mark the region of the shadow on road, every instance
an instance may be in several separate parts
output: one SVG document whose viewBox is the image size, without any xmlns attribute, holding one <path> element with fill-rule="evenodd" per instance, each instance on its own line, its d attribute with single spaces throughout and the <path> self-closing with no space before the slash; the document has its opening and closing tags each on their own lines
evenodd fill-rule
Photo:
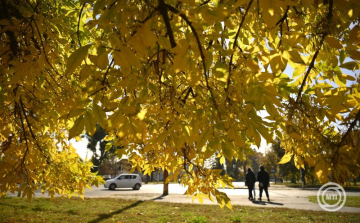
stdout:
<svg viewBox="0 0 360 223">
<path fill-rule="evenodd" d="M 260 201 L 252 200 L 252 203 L 255 204 L 262 205 L 266 205 L 266 203 L 262 201 Z"/>
<path fill-rule="evenodd" d="M 132 189 L 126 189 L 116 188 L 115 190 L 103 189 L 100 190 L 102 191 L 135 191 Z"/>
<path fill-rule="evenodd" d="M 264 205 L 270 204 L 275 205 L 283 206 L 285 204 L 281 203 L 271 202 L 267 202 L 267 203 L 263 201 L 259 201 L 253 200 L 252 201 L 253 204 Z"/>
<path fill-rule="evenodd" d="M 160 200 L 164 199 L 167 195 L 161 195 L 161 196 L 151 199 L 152 200 L 157 201 L 155 200 Z"/>
<path fill-rule="evenodd" d="M 283 206 L 284 204 L 283 203 L 269 202 L 269 204 L 278 205 Z"/>
<path fill-rule="evenodd" d="M 139 205 L 145 201 L 138 201 L 130 205 L 119 210 L 117 210 L 108 214 L 99 214 L 99 217 L 91 221 L 88 222 L 90 223 L 96 223 L 110 218 L 114 215 L 120 214 L 121 213 L 126 210 L 133 208 Z"/>
</svg>

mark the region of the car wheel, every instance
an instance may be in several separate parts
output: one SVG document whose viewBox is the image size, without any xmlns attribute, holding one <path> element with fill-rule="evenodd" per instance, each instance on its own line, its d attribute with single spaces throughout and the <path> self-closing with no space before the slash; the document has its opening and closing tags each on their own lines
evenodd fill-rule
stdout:
<svg viewBox="0 0 360 223">
<path fill-rule="evenodd" d="M 140 184 L 136 184 L 133 189 L 135 190 L 139 190 L 140 188 Z"/>
<path fill-rule="evenodd" d="M 115 190 L 116 189 L 116 185 L 115 184 L 112 184 L 109 186 L 109 190 Z"/>
</svg>

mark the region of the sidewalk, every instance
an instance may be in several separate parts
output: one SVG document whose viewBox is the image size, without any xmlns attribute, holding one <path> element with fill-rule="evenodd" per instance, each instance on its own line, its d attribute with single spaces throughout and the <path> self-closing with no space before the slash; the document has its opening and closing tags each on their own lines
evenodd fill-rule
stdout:
<svg viewBox="0 0 360 223">
<path fill-rule="evenodd" d="M 324 211 L 318 204 L 314 203 L 308 201 L 308 198 L 300 197 L 292 198 L 294 197 L 283 198 L 279 198 L 273 199 L 270 203 L 266 201 L 266 199 L 261 202 L 257 200 L 258 201 L 252 201 L 248 200 L 246 196 L 240 196 L 232 195 L 234 196 L 229 196 L 231 200 L 232 205 L 239 205 L 256 207 L 269 208 L 284 208 L 304 210 L 320 211 Z M 192 198 L 190 197 L 187 198 L 185 195 L 170 195 L 166 196 L 155 197 L 151 199 L 161 202 L 182 203 L 189 203 L 200 204 L 198 200 L 194 200 L 192 203 Z M 360 213 L 360 208 L 348 207 L 344 207 L 337 212 Z M 207 199 L 204 199 L 204 204 L 216 204 Z"/>
</svg>

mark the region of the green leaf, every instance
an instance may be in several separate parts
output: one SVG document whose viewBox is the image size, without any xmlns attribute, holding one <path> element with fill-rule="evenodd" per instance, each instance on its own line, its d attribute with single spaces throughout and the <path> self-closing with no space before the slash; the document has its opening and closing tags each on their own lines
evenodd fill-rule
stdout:
<svg viewBox="0 0 360 223">
<path fill-rule="evenodd" d="M 90 47 L 91 47 L 91 44 L 82 47 L 78 49 L 74 52 L 71 55 L 68 59 L 66 65 L 66 74 L 69 74 L 73 72 L 81 63 L 83 59 L 85 59 L 86 56 Z"/>
</svg>

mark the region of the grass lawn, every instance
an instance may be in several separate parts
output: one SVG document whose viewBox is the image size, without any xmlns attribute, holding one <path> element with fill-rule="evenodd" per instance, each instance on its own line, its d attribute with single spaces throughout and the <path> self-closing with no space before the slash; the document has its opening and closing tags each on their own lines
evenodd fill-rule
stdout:
<svg viewBox="0 0 360 223">
<path fill-rule="evenodd" d="M 37 198 L 30 202 L 27 200 L 14 197 L 6 197 L 0 200 L 0 222 L 74 222 L 88 222 L 92 223 L 99 222 L 119 222 L 123 223 L 132 222 L 136 223 L 141 222 L 187 222 L 194 223 L 217 222 L 274 222 L 278 223 L 287 222 L 360 222 L 360 213 L 338 213 L 307 211 L 278 208 L 261 208 L 238 206 L 234 206 L 233 211 L 226 209 L 221 209 L 216 205 L 163 203 L 151 201 L 145 201 L 97 198 L 82 200 L 78 198 L 66 199 L 56 198 L 53 200 L 46 198 Z"/>
<path fill-rule="evenodd" d="M 360 196 L 348 196 L 347 195 L 345 205 L 343 206 L 354 207 L 360 207 Z M 318 203 L 317 201 L 317 197 L 315 196 L 309 196 L 309 201 L 314 203 Z M 333 204 L 337 203 L 337 200 L 327 200 L 325 199 L 327 204 Z"/>
</svg>

